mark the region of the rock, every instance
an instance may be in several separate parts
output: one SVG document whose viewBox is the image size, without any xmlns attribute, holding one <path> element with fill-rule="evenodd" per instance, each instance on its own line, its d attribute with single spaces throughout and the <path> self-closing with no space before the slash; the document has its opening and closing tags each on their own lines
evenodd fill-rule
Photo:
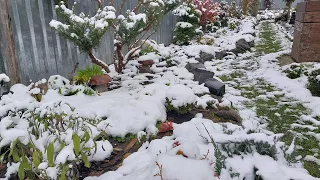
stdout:
<svg viewBox="0 0 320 180">
<path fill-rule="evenodd" d="M 154 64 L 154 61 L 152 60 L 143 60 L 145 61 L 140 61 L 138 62 L 142 65 L 149 65 L 150 66 Z"/>
<path fill-rule="evenodd" d="M 210 78 L 205 81 L 205 86 L 208 87 L 208 88 L 210 92 L 211 93 L 218 96 L 223 96 L 225 93 L 225 85 L 221 82 L 218 80 L 214 78 Z"/>
<path fill-rule="evenodd" d="M 223 59 L 226 55 L 227 57 L 227 50 L 222 50 L 224 51 L 216 52 L 215 53 L 215 58 L 218 59 Z"/>
<path fill-rule="evenodd" d="M 149 65 L 140 65 L 139 68 L 139 73 L 152 73 L 152 72 Z"/>
<path fill-rule="evenodd" d="M 194 75 L 194 80 L 199 82 L 199 84 L 203 84 L 206 80 L 213 77 L 214 76 L 214 72 L 209 71 L 205 69 L 201 69 L 197 68 L 198 69 L 195 69 L 193 73 Z"/>
<path fill-rule="evenodd" d="M 89 81 L 88 85 L 92 87 L 95 90 L 99 92 L 104 92 L 108 90 L 108 82 L 109 84 L 112 80 L 112 78 L 108 75 L 95 75 L 97 76 L 92 76 Z"/>
<path fill-rule="evenodd" d="M 212 61 L 212 59 L 215 59 L 215 55 L 213 54 L 206 53 L 202 51 L 200 53 L 200 59 L 202 60 L 202 64 L 203 63 L 207 61 Z"/>
<path fill-rule="evenodd" d="M 188 71 L 194 74 L 196 68 L 197 69 L 205 69 L 205 68 L 204 64 L 200 63 L 188 63 L 185 67 Z"/>
<path fill-rule="evenodd" d="M 289 22 L 289 24 L 295 24 L 296 14 L 296 12 L 292 12 Z"/>
<path fill-rule="evenodd" d="M 251 49 L 251 47 L 249 43 L 244 39 L 239 39 L 236 43 L 236 48 L 238 53 L 245 53 L 246 51 L 250 51 Z"/>
<path fill-rule="evenodd" d="M 237 111 L 233 110 L 221 110 L 213 113 L 220 118 L 224 119 L 225 120 L 229 120 L 234 121 L 240 123 L 241 123 L 242 119 L 238 113 Z"/>
</svg>

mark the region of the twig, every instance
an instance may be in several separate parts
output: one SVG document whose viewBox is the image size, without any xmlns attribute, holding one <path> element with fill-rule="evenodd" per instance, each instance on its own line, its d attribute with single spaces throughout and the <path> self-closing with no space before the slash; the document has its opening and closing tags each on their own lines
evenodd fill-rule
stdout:
<svg viewBox="0 0 320 180">
<path fill-rule="evenodd" d="M 80 62 L 77 62 L 74 67 L 74 68 L 71 73 L 69 78 L 70 82 L 73 82 L 73 78 L 74 74 L 78 67 L 79 63 Z"/>
<path fill-rule="evenodd" d="M 122 10 L 125 4 L 126 0 L 123 0 L 119 10 L 119 13 L 122 13 Z"/>
<path fill-rule="evenodd" d="M 156 165 L 157 165 L 159 169 L 159 173 L 155 174 L 154 177 L 158 176 L 162 179 L 160 180 L 165 180 L 163 178 L 162 169 L 163 171 L 163 166 L 161 165 L 157 162 L 156 161 Z"/>
</svg>

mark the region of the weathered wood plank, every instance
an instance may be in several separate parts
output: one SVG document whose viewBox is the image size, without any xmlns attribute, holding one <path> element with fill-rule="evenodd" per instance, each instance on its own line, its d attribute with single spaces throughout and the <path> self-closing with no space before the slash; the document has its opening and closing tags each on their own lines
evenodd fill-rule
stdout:
<svg viewBox="0 0 320 180">
<path fill-rule="evenodd" d="M 5 70 L 11 80 L 11 83 L 19 83 L 20 79 L 18 71 L 18 66 L 17 59 L 15 51 L 13 35 L 12 29 L 10 21 L 9 9 L 9 5 L 8 0 L 0 0 L 0 5 L 1 9 L 0 14 L 0 24 L 1 38 L 1 42 L 2 52 L 4 60 Z"/>
</svg>

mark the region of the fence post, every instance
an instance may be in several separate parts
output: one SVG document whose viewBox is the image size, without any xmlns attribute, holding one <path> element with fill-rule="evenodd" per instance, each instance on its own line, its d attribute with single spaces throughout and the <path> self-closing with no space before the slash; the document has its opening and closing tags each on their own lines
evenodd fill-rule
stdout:
<svg viewBox="0 0 320 180">
<path fill-rule="evenodd" d="M 10 19 L 9 6 L 9 0 L 0 0 L 0 34 L 2 38 L 1 39 L 2 54 L 4 58 L 4 63 L 6 74 L 10 77 L 11 81 L 11 84 L 19 83 L 20 82 L 17 59 L 15 51 L 13 35 Z"/>
</svg>

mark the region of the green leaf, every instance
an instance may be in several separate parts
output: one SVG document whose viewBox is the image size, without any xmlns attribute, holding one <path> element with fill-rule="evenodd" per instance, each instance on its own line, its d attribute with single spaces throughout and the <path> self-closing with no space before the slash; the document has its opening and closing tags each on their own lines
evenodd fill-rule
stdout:
<svg viewBox="0 0 320 180">
<path fill-rule="evenodd" d="M 55 165 L 54 162 L 54 146 L 53 142 L 49 144 L 47 148 L 47 153 L 48 163 L 49 167 L 53 167 Z"/>
<path fill-rule="evenodd" d="M 82 158 L 82 159 L 84 162 L 85 167 L 90 168 L 90 166 L 91 166 L 87 156 L 84 152 L 81 152 Z"/>
<path fill-rule="evenodd" d="M 33 163 L 36 169 L 38 169 L 39 164 L 40 164 L 39 154 L 36 150 L 34 153 L 33 151 L 32 160 L 33 158 Z"/>
<path fill-rule="evenodd" d="M 73 139 L 74 151 L 76 156 L 79 156 L 80 148 L 80 139 L 78 135 L 77 134 L 73 134 L 72 139 Z"/>
<path fill-rule="evenodd" d="M 12 156 L 15 162 L 19 162 L 20 161 L 20 157 L 19 156 L 16 148 L 14 148 L 13 151 Z"/>
<path fill-rule="evenodd" d="M 31 167 L 27 158 L 25 157 L 27 156 L 23 156 L 22 159 L 20 166 L 22 165 L 24 169 L 28 171 L 31 170 Z"/>
<path fill-rule="evenodd" d="M 67 164 L 65 164 L 62 168 L 61 174 L 59 178 L 59 180 L 66 180 L 66 174 L 69 169 L 69 165 Z"/>
<path fill-rule="evenodd" d="M 25 173 L 24 168 L 22 164 L 21 163 L 18 169 L 18 176 L 20 180 L 24 180 L 25 176 Z"/>
<path fill-rule="evenodd" d="M 84 141 L 87 142 L 90 140 L 90 135 L 87 130 L 86 132 L 85 130 L 85 133 L 83 137 L 84 137 Z"/>
</svg>

